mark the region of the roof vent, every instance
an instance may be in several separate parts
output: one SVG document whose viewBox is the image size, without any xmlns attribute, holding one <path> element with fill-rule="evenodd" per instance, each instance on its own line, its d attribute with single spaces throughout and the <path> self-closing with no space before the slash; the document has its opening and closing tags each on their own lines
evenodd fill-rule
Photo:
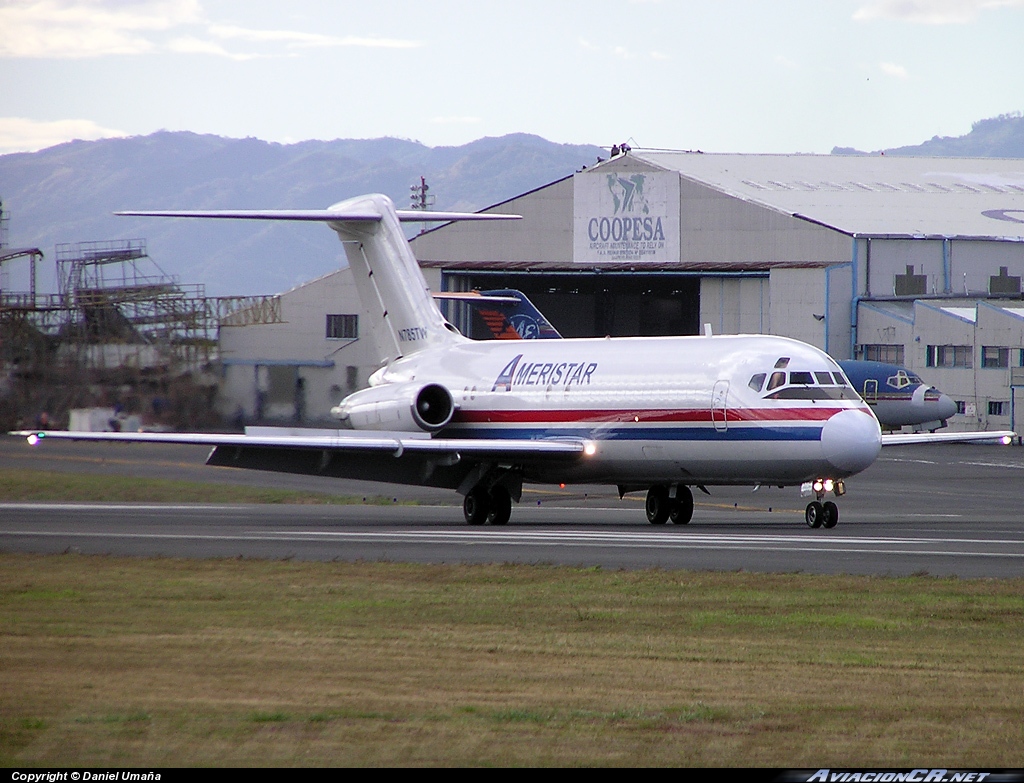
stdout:
<svg viewBox="0 0 1024 783">
<path fill-rule="evenodd" d="M 989 277 L 989 293 L 992 295 L 1002 295 L 1019 296 L 1021 293 L 1021 276 L 1008 276 L 1008 267 L 1002 266 L 999 269 L 999 275 Z"/>
<path fill-rule="evenodd" d="M 914 274 L 914 265 L 906 265 L 906 275 L 894 275 L 894 294 L 897 296 L 918 296 L 926 294 L 927 288 L 927 277 L 923 274 Z"/>
</svg>

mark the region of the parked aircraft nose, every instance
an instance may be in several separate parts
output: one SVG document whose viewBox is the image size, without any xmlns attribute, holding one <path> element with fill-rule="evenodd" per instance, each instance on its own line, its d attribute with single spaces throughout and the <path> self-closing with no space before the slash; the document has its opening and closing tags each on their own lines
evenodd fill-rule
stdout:
<svg viewBox="0 0 1024 783">
<path fill-rule="evenodd" d="M 958 413 L 958 409 L 956 401 L 946 394 L 940 394 L 939 398 L 936 404 L 936 412 L 935 419 L 944 420 L 951 418 Z"/>
<path fill-rule="evenodd" d="M 864 410 L 848 409 L 835 414 L 824 425 L 821 435 L 821 444 L 824 457 L 834 468 L 846 475 L 853 474 L 865 469 L 872 464 L 878 455 L 881 447 L 881 434 L 879 425 L 874 416 Z"/>
</svg>

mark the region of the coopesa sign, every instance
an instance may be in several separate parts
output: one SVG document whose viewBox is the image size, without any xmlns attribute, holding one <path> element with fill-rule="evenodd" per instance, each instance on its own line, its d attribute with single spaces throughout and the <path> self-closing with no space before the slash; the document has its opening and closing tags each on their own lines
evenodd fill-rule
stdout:
<svg viewBox="0 0 1024 783">
<path fill-rule="evenodd" d="M 617 218 L 590 218 L 588 225 L 588 238 L 593 242 L 620 241 L 624 240 L 640 241 L 665 240 L 662 218 Z"/>
<path fill-rule="evenodd" d="M 578 263 L 625 262 L 633 263 L 679 261 L 679 176 L 674 172 L 648 171 L 614 171 L 603 167 L 596 170 L 577 173 L 574 178 L 574 261 Z"/>
</svg>

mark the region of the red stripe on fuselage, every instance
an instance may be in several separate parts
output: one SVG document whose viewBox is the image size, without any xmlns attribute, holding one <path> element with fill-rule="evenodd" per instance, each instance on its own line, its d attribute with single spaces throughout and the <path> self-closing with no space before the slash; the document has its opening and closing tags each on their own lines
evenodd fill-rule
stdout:
<svg viewBox="0 0 1024 783">
<path fill-rule="evenodd" d="M 679 410 L 675 409 L 619 410 L 538 409 L 534 410 L 462 410 L 455 412 L 453 422 L 466 423 L 601 423 L 621 422 L 625 423 L 690 422 L 712 422 L 712 413 L 710 409 Z M 727 409 L 727 420 L 732 422 L 753 421 L 825 421 L 846 408 L 838 408 L 814 406 L 805 408 L 783 408 Z M 716 411 L 716 419 L 721 412 Z"/>
</svg>

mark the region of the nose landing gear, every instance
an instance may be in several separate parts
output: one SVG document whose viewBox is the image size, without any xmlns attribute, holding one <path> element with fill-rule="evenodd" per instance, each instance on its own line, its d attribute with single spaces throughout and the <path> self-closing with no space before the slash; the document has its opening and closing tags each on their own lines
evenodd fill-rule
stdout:
<svg viewBox="0 0 1024 783">
<path fill-rule="evenodd" d="M 806 486 L 815 493 L 816 499 L 808 504 L 805 511 L 805 521 L 808 527 L 815 529 L 822 527 L 826 529 L 834 528 L 837 524 L 839 519 L 839 510 L 837 505 L 831 501 L 821 502 L 828 492 L 833 491 L 838 497 L 846 493 L 843 480 L 833 482 L 831 479 L 819 479 Z"/>
<path fill-rule="evenodd" d="M 838 506 L 834 502 L 828 501 L 824 503 L 816 500 L 808 504 L 805 511 L 805 520 L 808 527 L 815 529 L 821 527 L 828 529 L 835 527 L 838 522 L 839 514 Z"/>
</svg>

